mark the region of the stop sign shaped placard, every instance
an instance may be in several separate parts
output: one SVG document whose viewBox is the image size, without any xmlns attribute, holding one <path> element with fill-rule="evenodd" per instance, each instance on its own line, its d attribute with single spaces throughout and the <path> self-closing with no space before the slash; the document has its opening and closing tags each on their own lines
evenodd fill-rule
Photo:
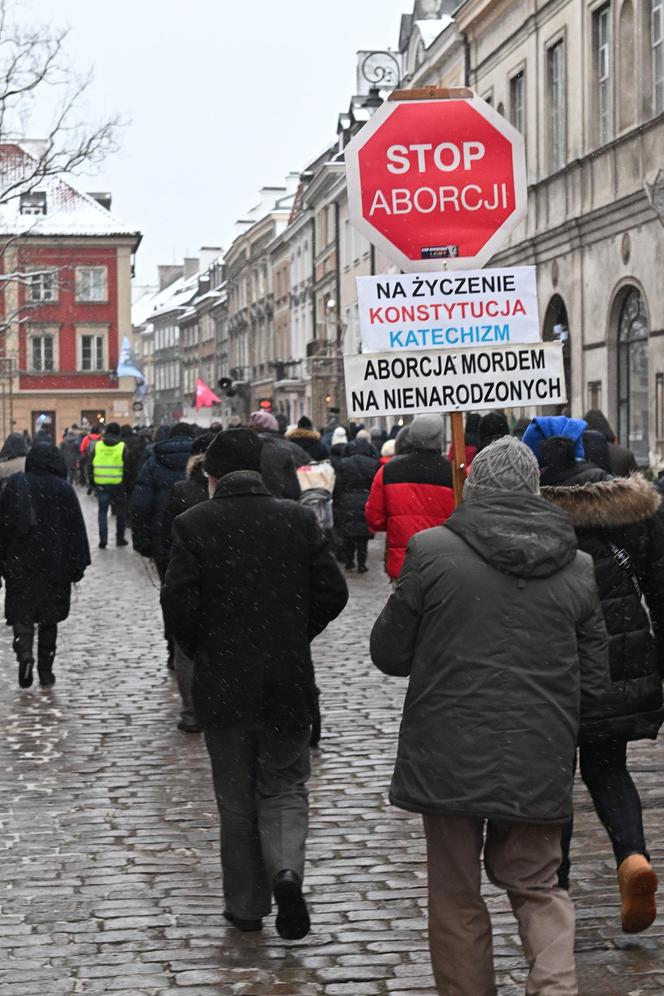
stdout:
<svg viewBox="0 0 664 996">
<path fill-rule="evenodd" d="M 505 243 L 516 225 L 525 217 L 527 206 L 525 152 L 523 136 L 485 101 L 475 96 L 464 99 L 387 100 L 345 149 L 350 219 L 354 226 L 404 270 L 411 272 L 478 267 L 484 265 Z"/>
</svg>

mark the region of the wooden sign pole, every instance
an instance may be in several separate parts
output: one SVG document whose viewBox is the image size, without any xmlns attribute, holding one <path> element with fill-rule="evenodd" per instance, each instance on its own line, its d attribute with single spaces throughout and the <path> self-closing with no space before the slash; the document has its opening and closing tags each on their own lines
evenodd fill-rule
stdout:
<svg viewBox="0 0 664 996">
<path fill-rule="evenodd" d="M 453 449 L 454 458 L 453 463 L 453 473 L 455 504 L 458 508 L 463 502 L 463 487 L 467 474 L 463 416 L 461 413 L 452 413 L 451 418 Z M 468 88 L 440 88 L 431 86 L 418 89 L 393 91 L 387 99 L 391 101 L 403 101 L 449 99 L 468 99 L 474 96 L 473 91 Z"/>
</svg>

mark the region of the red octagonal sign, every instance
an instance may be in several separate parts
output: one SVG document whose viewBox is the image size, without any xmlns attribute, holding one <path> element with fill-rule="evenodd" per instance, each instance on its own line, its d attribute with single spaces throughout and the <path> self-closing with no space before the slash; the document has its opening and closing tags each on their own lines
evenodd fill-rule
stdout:
<svg viewBox="0 0 664 996">
<path fill-rule="evenodd" d="M 524 137 L 487 103 L 476 96 L 467 99 L 397 100 L 384 103 L 348 146 L 345 152 L 350 218 L 353 225 L 405 271 L 471 268 L 484 265 L 506 242 L 514 227 L 525 217 L 527 204 Z"/>
</svg>

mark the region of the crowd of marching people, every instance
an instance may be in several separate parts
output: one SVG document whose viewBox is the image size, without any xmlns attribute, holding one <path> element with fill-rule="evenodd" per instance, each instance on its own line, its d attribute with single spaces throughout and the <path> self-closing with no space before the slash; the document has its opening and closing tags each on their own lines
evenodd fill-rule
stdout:
<svg viewBox="0 0 664 996">
<path fill-rule="evenodd" d="M 225 918 L 240 931 L 259 931 L 275 900 L 279 935 L 292 940 L 306 936 L 311 924 L 303 889 L 310 746 L 320 722 L 310 643 L 342 612 L 348 599 L 347 574 L 367 572 L 369 543 L 377 533 L 386 533 L 384 566 L 392 591 L 371 632 L 371 655 L 379 670 L 409 679 L 390 796 L 394 805 L 423 815 L 428 857 L 430 950 L 438 992 L 460 996 L 495 994 L 490 920 L 480 892 L 480 864 L 509 897 L 530 966 L 529 993 L 552 996 L 577 994 L 571 889 L 572 785 L 577 765 L 614 850 L 624 932 L 639 933 L 655 921 L 657 877 L 650 862 L 639 793 L 628 766 L 628 744 L 657 738 L 664 716 L 664 513 L 660 508 L 664 485 L 647 480 L 599 410 L 576 419 L 563 415 L 510 422 L 502 412 L 466 419 L 464 504 L 455 509 L 452 451 L 445 453 L 444 421 L 439 415 L 421 415 L 389 432 L 352 423 L 317 431 L 306 416 L 291 428 L 268 411 L 256 411 L 243 427 L 201 429 L 181 422 L 155 431 L 111 424 L 67 430 L 59 444 L 46 433 L 11 433 L 0 452 L 0 570 L 5 586 L 5 618 L 12 628 L 21 688 L 32 686 L 35 663 L 40 686 L 53 685 L 58 625 L 68 617 L 71 591 L 91 561 L 76 487 L 98 501 L 98 547 L 107 549 L 111 521 L 117 547 L 129 546 L 153 564 L 161 587 L 166 663 L 174 670 L 182 701 L 179 729 L 205 738 L 220 815 Z"/>
</svg>

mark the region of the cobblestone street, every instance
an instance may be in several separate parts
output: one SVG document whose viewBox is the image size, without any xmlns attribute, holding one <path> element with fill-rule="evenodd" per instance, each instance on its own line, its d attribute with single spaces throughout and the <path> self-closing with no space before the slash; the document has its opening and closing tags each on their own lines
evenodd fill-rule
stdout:
<svg viewBox="0 0 664 996">
<path fill-rule="evenodd" d="M 94 562 L 74 599 L 71 619 L 62 626 L 55 689 L 19 691 L 8 629 L 0 651 L 2 742 L 0 996 L 92 993 L 281 996 L 360 996 L 434 993 L 427 952 L 424 848 L 419 819 L 391 808 L 386 800 L 405 682 L 384 677 L 372 667 L 368 654 L 369 629 L 389 590 L 381 566 L 382 543 L 372 543 L 367 576 L 352 575 L 350 607 L 314 645 L 323 712 L 323 740 L 314 756 L 307 886 L 311 898 L 313 931 L 302 943 L 283 943 L 268 920 L 262 934 L 241 935 L 223 921 L 216 808 L 202 739 L 176 730 L 178 700 L 173 676 L 166 669 L 157 591 L 143 561 L 129 548 L 98 551 L 93 501 L 83 496 Z M 586 996 L 635 996 L 664 992 L 664 919 L 644 935 L 630 939 L 621 934 L 615 872 L 607 837 L 597 822 L 584 789 L 579 786 L 573 893 L 577 904 L 580 992 Z M 633 772 L 643 795 L 648 836 L 656 868 L 664 874 L 664 743 L 632 749 Z M 501 996 L 524 993 L 524 959 L 505 897 L 486 887 L 496 932 L 496 957 Z"/>
</svg>

